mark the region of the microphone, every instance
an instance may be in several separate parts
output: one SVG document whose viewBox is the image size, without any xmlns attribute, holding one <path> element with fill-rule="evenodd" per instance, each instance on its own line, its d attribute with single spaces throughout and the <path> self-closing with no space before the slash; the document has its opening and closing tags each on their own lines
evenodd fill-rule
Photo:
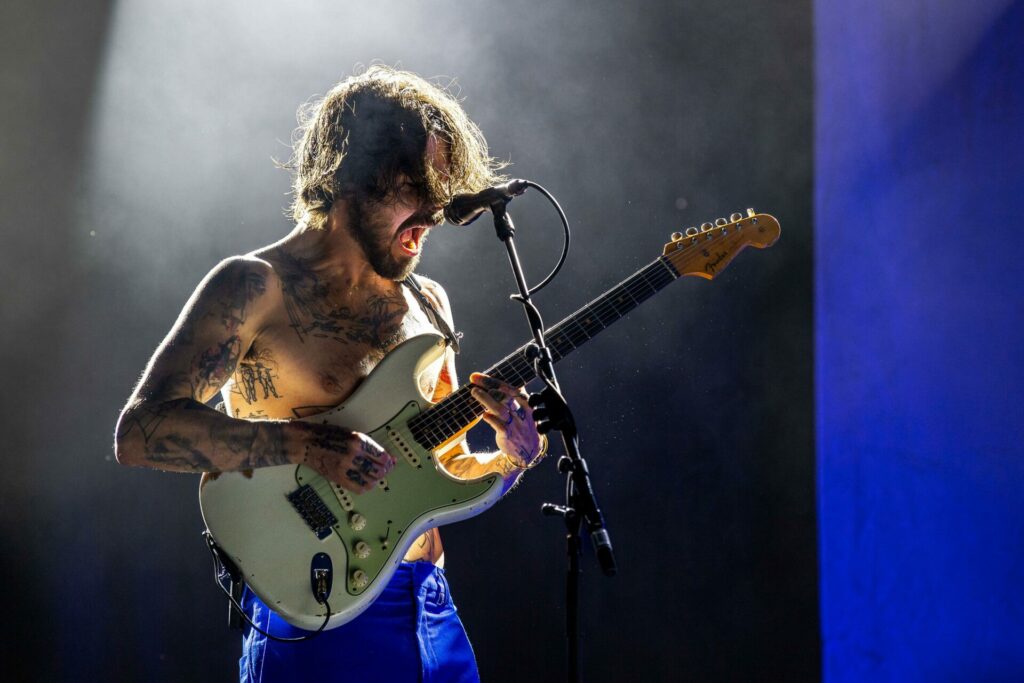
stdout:
<svg viewBox="0 0 1024 683">
<path fill-rule="evenodd" d="M 463 226 L 468 225 L 474 221 L 484 212 L 499 202 L 508 203 L 511 199 L 524 193 L 528 186 L 528 181 L 515 179 L 506 183 L 488 188 L 478 193 L 457 195 L 452 200 L 444 209 L 444 215 L 447 222 L 456 226 Z"/>
</svg>

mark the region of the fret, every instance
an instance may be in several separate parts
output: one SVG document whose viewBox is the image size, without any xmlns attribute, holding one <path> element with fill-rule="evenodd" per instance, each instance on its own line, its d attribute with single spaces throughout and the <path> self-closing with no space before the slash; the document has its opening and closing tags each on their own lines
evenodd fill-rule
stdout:
<svg viewBox="0 0 1024 683">
<path fill-rule="evenodd" d="M 570 338 L 578 339 L 580 344 L 592 338 L 593 336 L 581 322 L 581 321 L 575 318 L 572 318 L 566 322 L 566 332 Z"/>
<path fill-rule="evenodd" d="M 573 348 L 578 348 L 582 346 L 591 339 L 592 335 L 587 334 L 587 330 L 573 319 L 565 325 L 565 338 L 568 339 Z"/>
<path fill-rule="evenodd" d="M 636 286 L 632 294 L 637 303 L 641 303 L 659 291 L 659 289 L 652 282 L 649 275 L 644 274 L 636 279 Z"/>
<path fill-rule="evenodd" d="M 545 337 L 549 348 L 554 359 L 555 355 L 559 358 L 564 357 L 583 344 L 590 336 L 576 333 L 567 325 L 559 328 L 553 328 L 550 334 Z"/>
<path fill-rule="evenodd" d="M 674 266 L 666 257 L 663 256 L 657 259 L 655 263 L 660 264 L 669 275 L 673 279 L 679 277 L 679 273 Z"/>
<path fill-rule="evenodd" d="M 555 362 L 564 358 L 679 276 L 665 256 L 659 258 L 545 331 L 545 337 Z M 463 386 L 438 403 L 410 420 L 409 424 L 413 437 L 423 446 L 433 449 L 452 437 L 482 415 L 484 410 L 470 394 L 468 386 Z M 521 347 L 484 372 L 515 386 L 523 386 L 536 377 L 532 362 L 527 356 L 528 344 Z"/>
</svg>

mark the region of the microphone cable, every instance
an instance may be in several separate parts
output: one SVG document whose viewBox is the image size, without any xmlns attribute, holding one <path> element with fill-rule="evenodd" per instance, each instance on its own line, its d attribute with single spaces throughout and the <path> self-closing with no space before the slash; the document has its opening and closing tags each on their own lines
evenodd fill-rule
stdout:
<svg viewBox="0 0 1024 683">
<path fill-rule="evenodd" d="M 552 270 L 540 283 L 528 289 L 528 295 L 532 295 L 547 286 L 559 272 L 564 264 L 570 249 L 571 239 L 571 232 L 568 220 L 564 211 L 553 195 L 542 186 L 532 181 L 525 181 L 526 186 L 535 189 L 548 199 L 557 212 L 563 226 L 564 238 L 561 254 L 558 261 Z M 512 294 L 509 299 L 525 303 L 523 296 L 519 294 Z"/>
</svg>

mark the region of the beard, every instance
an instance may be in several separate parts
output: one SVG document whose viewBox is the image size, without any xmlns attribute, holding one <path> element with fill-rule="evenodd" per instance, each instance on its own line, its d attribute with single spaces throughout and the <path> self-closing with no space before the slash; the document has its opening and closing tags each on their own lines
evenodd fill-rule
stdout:
<svg viewBox="0 0 1024 683">
<path fill-rule="evenodd" d="M 393 243 L 395 236 L 390 233 L 389 226 L 382 221 L 379 216 L 372 211 L 372 203 L 356 199 L 349 202 L 348 217 L 349 231 L 360 246 L 373 270 L 381 277 L 396 281 L 404 280 L 414 271 L 420 260 L 420 254 L 407 258 L 397 258 L 392 252 Z"/>
</svg>

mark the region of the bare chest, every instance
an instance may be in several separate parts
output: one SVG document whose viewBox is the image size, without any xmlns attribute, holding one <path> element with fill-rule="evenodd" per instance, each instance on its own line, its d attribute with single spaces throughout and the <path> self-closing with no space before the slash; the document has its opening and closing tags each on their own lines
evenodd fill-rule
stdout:
<svg viewBox="0 0 1024 683">
<path fill-rule="evenodd" d="M 418 302 L 403 286 L 393 295 L 376 294 L 341 301 L 327 297 L 298 300 L 285 296 L 282 306 L 239 364 L 231 383 L 225 389 L 226 404 L 232 416 L 251 419 L 294 419 L 320 413 L 343 402 L 389 351 L 406 339 L 419 334 L 436 331 Z M 424 395 L 431 395 L 438 372 L 426 372 L 421 381 Z"/>
</svg>

